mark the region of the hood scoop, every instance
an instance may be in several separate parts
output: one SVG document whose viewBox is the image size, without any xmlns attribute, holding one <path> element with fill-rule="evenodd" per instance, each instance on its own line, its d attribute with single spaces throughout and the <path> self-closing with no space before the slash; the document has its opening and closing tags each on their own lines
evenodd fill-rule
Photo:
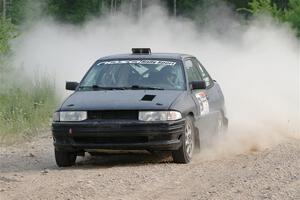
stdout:
<svg viewBox="0 0 300 200">
<path fill-rule="evenodd" d="M 157 96 L 155 95 L 147 95 L 147 94 L 140 100 L 143 101 L 151 101 Z"/>
</svg>

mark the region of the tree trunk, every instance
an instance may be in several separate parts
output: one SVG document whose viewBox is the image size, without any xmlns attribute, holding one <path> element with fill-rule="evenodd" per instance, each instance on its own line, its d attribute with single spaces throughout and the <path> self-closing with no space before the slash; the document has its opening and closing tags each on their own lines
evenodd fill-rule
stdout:
<svg viewBox="0 0 300 200">
<path fill-rule="evenodd" d="M 113 13 L 114 1 L 115 0 L 111 0 L 111 13 Z"/>
<path fill-rule="evenodd" d="M 2 12 L 3 16 L 4 20 L 6 17 L 6 0 L 4 0 L 2 1 L 3 5 L 3 14 Z"/>
<path fill-rule="evenodd" d="M 174 0 L 174 14 L 175 18 L 177 14 L 177 2 L 178 1 Z"/>
<path fill-rule="evenodd" d="M 131 16 L 132 15 L 133 5 L 133 1 L 131 0 L 129 6 L 129 15 Z"/>
<path fill-rule="evenodd" d="M 143 13 L 143 0 L 140 0 L 140 17 L 142 17 Z"/>
</svg>

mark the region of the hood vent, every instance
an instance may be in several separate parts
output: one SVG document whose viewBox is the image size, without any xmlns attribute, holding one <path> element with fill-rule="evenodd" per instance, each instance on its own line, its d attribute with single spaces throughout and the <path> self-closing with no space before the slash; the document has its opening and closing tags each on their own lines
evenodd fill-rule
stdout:
<svg viewBox="0 0 300 200">
<path fill-rule="evenodd" d="M 157 96 L 155 95 L 146 95 L 140 100 L 143 101 L 151 101 Z"/>
</svg>

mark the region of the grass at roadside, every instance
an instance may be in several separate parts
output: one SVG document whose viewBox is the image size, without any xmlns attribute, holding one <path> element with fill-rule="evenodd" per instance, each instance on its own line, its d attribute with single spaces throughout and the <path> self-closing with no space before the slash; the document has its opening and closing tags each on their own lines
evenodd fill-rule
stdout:
<svg viewBox="0 0 300 200">
<path fill-rule="evenodd" d="M 57 96 L 55 92 L 55 86 L 54 81 L 44 78 L 37 78 L 33 81 L 27 79 L 20 82 L 5 80 L 0 81 L 3 83 L 0 87 L 0 143 L 5 144 L 10 144 L 18 141 L 27 140 L 39 133 L 41 129 L 49 125 L 53 111 L 57 103 Z M 15 77 L 19 77 L 15 75 Z"/>
<path fill-rule="evenodd" d="M 9 144 L 20 141 L 27 140 L 41 132 L 41 128 L 49 127 L 49 123 L 54 109 L 57 104 L 57 96 L 55 92 L 55 86 L 54 81 L 52 81 L 46 76 L 38 76 L 32 79 L 25 76 L 22 68 L 18 69 L 12 66 L 11 60 L 13 53 L 10 48 L 9 42 L 19 34 L 15 26 L 10 21 L 0 17 L 0 144 Z"/>
</svg>

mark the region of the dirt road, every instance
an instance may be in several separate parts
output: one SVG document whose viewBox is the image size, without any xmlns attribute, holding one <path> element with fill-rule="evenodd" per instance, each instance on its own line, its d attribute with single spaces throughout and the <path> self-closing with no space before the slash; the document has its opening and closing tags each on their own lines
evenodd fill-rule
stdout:
<svg viewBox="0 0 300 200">
<path fill-rule="evenodd" d="M 32 142 L 19 146 L 1 147 L 0 170 L 0 200 L 21 199 L 281 199 L 300 199 L 300 140 L 294 139 L 287 140 L 267 149 L 212 159 L 206 159 L 200 154 L 188 165 L 175 164 L 171 162 L 171 158 L 167 155 L 162 156 L 129 154 L 125 155 L 114 155 L 95 157 L 88 156 L 77 159 L 77 165 L 70 168 L 61 169 L 55 166 L 52 143 L 50 136 L 42 136 Z"/>
</svg>

